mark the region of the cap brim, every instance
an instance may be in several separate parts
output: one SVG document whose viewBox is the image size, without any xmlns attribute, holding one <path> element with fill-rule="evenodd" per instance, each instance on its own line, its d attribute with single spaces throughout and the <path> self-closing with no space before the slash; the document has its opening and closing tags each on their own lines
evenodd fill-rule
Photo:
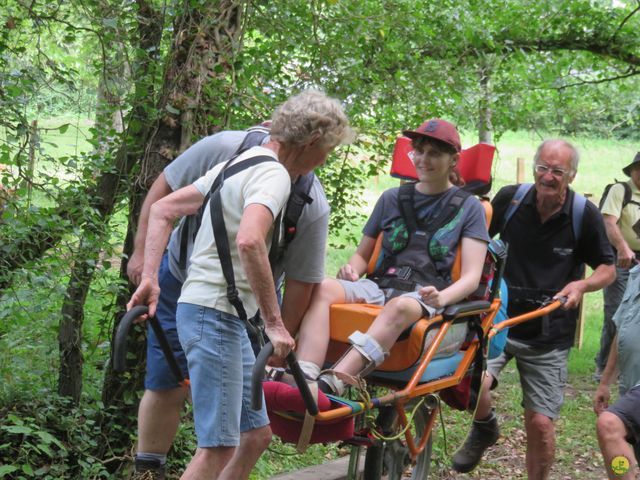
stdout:
<svg viewBox="0 0 640 480">
<path fill-rule="evenodd" d="M 413 140 L 413 139 L 425 137 L 430 138 L 451 146 L 459 153 L 462 150 L 455 145 L 441 139 L 435 136 L 429 134 L 428 132 L 410 131 L 405 130 L 401 132 L 404 136 L 409 138 Z"/>
<path fill-rule="evenodd" d="M 413 139 L 414 138 L 416 138 L 424 136 L 428 136 L 423 133 L 414 131 L 410 131 L 404 130 L 406 131 L 402 131 L 403 136 Z"/>
</svg>

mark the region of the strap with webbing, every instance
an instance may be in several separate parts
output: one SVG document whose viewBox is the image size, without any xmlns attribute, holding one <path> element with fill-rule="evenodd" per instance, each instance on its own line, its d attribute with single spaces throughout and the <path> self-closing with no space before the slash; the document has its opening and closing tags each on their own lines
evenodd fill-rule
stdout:
<svg viewBox="0 0 640 480">
<path fill-rule="evenodd" d="M 398 200 L 401 213 L 406 224 L 410 235 L 418 229 L 418 224 L 414 207 L 414 201 L 415 183 L 408 183 L 402 185 L 399 187 Z"/>
<path fill-rule="evenodd" d="M 179 234 L 180 238 L 180 246 L 178 264 L 179 268 L 183 270 L 187 267 L 187 255 L 190 238 L 189 231 L 193 232 L 194 238 L 201 223 L 205 205 L 210 197 L 208 193 L 203 202 L 203 207 L 199 210 L 197 214 L 187 217 L 182 221 Z M 255 146 L 261 145 L 269 134 L 268 129 L 261 127 L 252 127 L 247 133 L 242 142 L 227 162 L 230 162 L 249 149 Z M 190 225 L 194 226 L 190 230 Z"/>
<path fill-rule="evenodd" d="M 221 191 L 223 183 L 226 179 L 246 169 L 267 161 L 276 161 L 272 156 L 258 156 L 237 163 L 229 166 L 231 159 L 227 162 L 215 180 L 211 188 L 210 203 L 210 214 L 214 237 L 222 271 L 227 284 L 227 292 L 226 297 L 235 309 L 240 319 L 247 323 L 247 315 L 237 290 L 226 226 L 224 220 L 221 197 Z M 277 243 L 278 230 L 274 230 L 274 237 L 272 241 Z"/>
<path fill-rule="evenodd" d="M 292 186 L 291 193 L 286 206 L 282 222 L 284 226 L 284 237 L 285 245 L 291 243 L 297 231 L 297 224 L 301 216 L 305 206 L 312 203 L 313 199 L 308 195 L 314 182 L 315 176 L 312 171 L 308 174 L 299 176 Z"/>
<path fill-rule="evenodd" d="M 453 219 L 471 193 L 461 188 L 457 188 L 453 194 L 451 194 L 443 208 L 434 208 L 431 214 L 423 219 L 418 219 L 415 212 L 414 200 L 415 184 L 404 184 L 399 187 L 398 200 L 401 213 L 409 231 L 409 235 L 418 230 L 424 231 L 430 237 L 441 228 Z"/>
<path fill-rule="evenodd" d="M 582 234 L 582 228 L 584 213 L 586 206 L 586 198 L 576 192 L 573 192 L 572 215 L 572 226 L 576 243 L 578 242 Z M 520 206 L 524 198 L 534 185 L 530 183 L 523 183 L 518 186 L 514 195 L 505 213 L 503 222 L 502 224 L 501 233 L 505 232 L 508 223 Z"/>
</svg>

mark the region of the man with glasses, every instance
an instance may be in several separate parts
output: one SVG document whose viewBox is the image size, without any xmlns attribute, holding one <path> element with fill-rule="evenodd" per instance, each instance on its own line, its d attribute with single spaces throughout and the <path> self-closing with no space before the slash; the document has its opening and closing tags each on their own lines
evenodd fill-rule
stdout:
<svg viewBox="0 0 640 480">
<path fill-rule="evenodd" d="M 453 467 L 460 472 L 470 472 L 479 462 L 485 450 L 496 442 L 499 436 L 498 423 L 492 407 L 489 389 L 497 386 L 498 375 L 510 359 L 515 358 L 522 386 L 525 427 L 527 438 L 526 464 L 529 480 L 548 478 L 555 454 L 555 420 L 559 417 L 567 375 L 567 361 L 570 348 L 573 344 L 579 305 L 584 293 L 601 289 L 615 279 L 614 257 L 606 235 L 603 219 L 597 207 L 583 200 L 568 187 L 576 175 L 579 155 L 575 147 L 563 140 L 547 140 L 540 145 L 534 157 L 534 184 L 529 187 L 514 185 L 501 188 L 492 202 L 494 213 L 490 228 L 490 236 L 498 234 L 509 246 L 509 255 L 505 270 L 505 278 L 509 287 L 509 301 L 508 312 L 511 317 L 533 310 L 548 298 L 567 297 L 564 306 L 547 316 L 511 328 L 504 353 L 489 363 L 472 428 L 464 444 L 453 456 Z M 585 263 L 594 270 L 590 276 L 583 278 Z"/>
</svg>

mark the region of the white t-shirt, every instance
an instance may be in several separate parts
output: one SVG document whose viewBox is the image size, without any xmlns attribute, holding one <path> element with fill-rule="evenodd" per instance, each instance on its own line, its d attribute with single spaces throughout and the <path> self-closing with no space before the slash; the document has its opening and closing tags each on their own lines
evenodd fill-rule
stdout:
<svg viewBox="0 0 640 480">
<path fill-rule="evenodd" d="M 305 205 L 298 221 L 296 234 L 275 267 L 275 278 L 279 279 L 283 272 L 291 279 L 309 283 L 320 283 L 324 278 L 324 267 L 330 210 L 325 193 L 317 177 L 315 177 L 309 195 L 314 201 Z M 191 184 L 218 164 L 231 158 L 247 135 L 247 131 L 225 131 L 206 137 L 190 147 L 165 168 L 164 172 L 167 182 L 173 191 Z M 170 273 L 181 282 L 185 282 L 188 270 L 179 266 L 180 252 L 181 228 L 177 227 L 173 232 L 167 248 Z M 192 251 L 194 233 L 189 230 L 186 255 L 187 265 Z M 183 226 L 184 218 L 180 225 Z M 190 222 L 188 228 L 192 228 Z"/>
<path fill-rule="evenodd" d="M 287 170 L 278 162 L 267 161 L 246 169 L 225 180 L 220 193 L 224 218 L 233 266 L 236 286 L 241 300 L 249 317 L 255 314 L 258 307 L 241 264 L 235 239 L 237 234 L 244 209 L 251 204 L 259 204 L 269 208 L 274 220 L 286 203 L 290 192 L 291 180 Z M 202 222 L 194 243 L 187 279 L 183 286 L 179 302 L 195 304 L 217 309 L 237 316 L 237 313 L 226 297 L 227 284 L 221 268 L 210 219 L 210 205 L 208 204 L 204 212 Z M 220 163 L 193 184 L 203 195 L 207 194 L 224 165 Z M 263 147 L 253 147 L 234 160 L 234 164 L 256 156 L 265 155 L 278 160 L 274 152 Z M 272 235 L 271 230 L 266 240 L 267 252 L 270 246 Z"/>
</svg>

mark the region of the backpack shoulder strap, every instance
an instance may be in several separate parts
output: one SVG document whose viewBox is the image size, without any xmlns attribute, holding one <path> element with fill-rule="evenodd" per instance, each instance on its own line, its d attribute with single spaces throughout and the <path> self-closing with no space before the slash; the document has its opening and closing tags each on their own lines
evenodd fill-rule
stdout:
<svg viewBox="0 0 640 480">
<path fill-rule="evenodd" d="M 623 199 L 622 208 L 623 208 L 630 203 L 640 206 L 640 203 L 634 200 L 632 200 L 632 191 L 630 185 L 626 182 L 621 182 L 624 188 L 624 195 Z"/>
<path fill-rule="evenodd" d="M 574 196 L 572 206 L 572 225 L 576 243 L 580 240 L 582 233 L 582 229 L 584 214 L 586 206 L 587 199 L 582 195 L 574 191 Z"/>
<path fill-rule="evenodd" d="M 269 134 L 269 130 L 265 128 L 261 127 L 252 127 L 251 129 L 247 130 L 247 134 L 238 148 L 233 155 L 232 158 L 234 158 L 238 156 L 245 151 L 252 147 L 261 145 Z"/>
<path fill-rule="evenodd" d="M 398 197 L 398 204 L 400 212 L 407 226 L 409 235 L 410 235 L 418 229 L 418 224 L 415 213 L 414 206 L 415 183 L 406 183 L 399 186 Z"/>
<path fill-rule="evenodd" d="M 284 228 L 284 240 L 286 245 L 290 244 L 297 232 L 297 225 L 305 205 L 313 203 L 313 199 L 309 195 L 311 189 L 315 179 L 315 174 L 311 171 L 308 175 L 300 176 L 292 186 L 291 193 L 285 209 L 282 221 Z"/>
<path fill-rule="evenodd" d="M 520 206 L 523 199 L 533 186 L 533 184 L 529 183 L 523 183 L 518 186 L 505 213 L 504 217 L 500 231 L 501 234 L 504 233 L 508 223 L 511 219 L 517 210 Z"/>
<path fill-rule="evenodd" d="M 221 196 L 220 194 L 224 181 L 228 178 L 246 169 L 267 161 L 276 161 L 272 156 L 258 156 L 229 166 L 231 159 L 227 162 L 215 180 L 210 192 L 210 214 L 215 242 L 223 274 L 227 284 L 227 298 L 235 309 L 240 319 L 246 322 L 248 318 L 237 289 L 235 282 L 235 278 L 226 227 L 223 215 Z"/>
<path fill-rule="evenodd" d="M 189 233 L 191 230 L 195 236 L 202 221 L 202 216 L 204 209 L 203 207 L 197 214 L 189 216 L 181 222 L 180 230 L 179 234 L 180 238 L 180 247 L 178 264 L 180 269 L 185 269 L 187 262 L 187 255 L 189 240 Z M 260 126 L 250 128 L 239 146 L 227 162 L 236 158 L 248 149 L 262 144 L 264 140 L 269 134 L 269 129 Z M 204 207 L 208 199 L 208 195 L 203 204 Z M 188 228 L 190 223 L 193 228 Z"/>
</svg>

